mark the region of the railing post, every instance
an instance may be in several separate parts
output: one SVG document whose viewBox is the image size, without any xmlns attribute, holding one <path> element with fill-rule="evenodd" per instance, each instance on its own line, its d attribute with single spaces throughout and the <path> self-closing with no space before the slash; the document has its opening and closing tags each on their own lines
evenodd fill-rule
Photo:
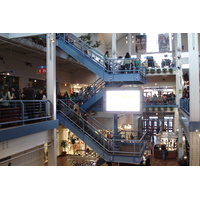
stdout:
<svg viewBox="0 0 200 200">
<path fill-rule="evenodd" d="M 21 100 L 20 103 L 21 101 L 22 113 L 22 123 L 24 126 L 24 104 Z"/>
</svg>

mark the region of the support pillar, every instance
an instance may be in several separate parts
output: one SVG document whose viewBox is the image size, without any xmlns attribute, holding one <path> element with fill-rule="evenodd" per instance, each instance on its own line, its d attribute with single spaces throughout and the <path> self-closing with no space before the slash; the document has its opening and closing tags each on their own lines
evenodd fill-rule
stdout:
<svg viewBox="0 0 200 200">
<path fill-rule="evenodd" d="M 113 139 L 114 137 L 114 144 L 113 142 L 114 148 L 114 150 L 119 150 L 120 148 L 120 141 L 115 141 L 121 138 L 119 137 L 118 132 L 118 115 L 116 114 L 114 114 L 114 134 Z"/>
<path fill-rule="evenodd" d="M 200 82 L 199 75 L 199 60 L 198 39 L 198 33 L 188 33 L 188 40 L 189 60 L 189 72 L 190 92 L 190 121 L 189 125 L 190 139 L 190 166 L 199 166 L 200 164 L 200 151 L 199 147 L 200 139 L 199 135 L 200 133 L 200 107 L 199 103 L 200 97 L 199 86 Z"/>
<path fill-rule="evenodd" d="M 112 33 L 112 58 L 115 59 L 117 58 L 116 47 L 116 33 Z"/>
<path fill-rule="evenodd" d="M 177 104 L 179 108 L 180 106 L 180 98 L 182 97 L 183 87 L 182 70 L 182 63 L 181 58 L 182 46 L 181 33 L 176 33 L 175 35 L 174 33 L 175 39 L 175 48 L 176 64 L 177 68 L 176 75 L 176 93 L 175 91 L 176 97 L 176 106 Z M 174 113 L 174 129 L 175 133 L 177 130 L 178 138 L 178 157 L 181 158 L 183 154 L 182 142 L 182 135 L 183 137 L 182 131 L 179 126 L 179 112 L 177 108 L 174 108 L 175 112 Z"/>
<path fill-rule="evenodd" d="M 128 51 L 131 57 L 132 53 L 132 42 L 131 33 L 128 33 Z"/>
<path fill-rule="evenodd" d="M 182 46 L 181 37 L 181 33 L 176 33 L 175 36 L 175 44 L 176 60 L 177 71 L 176 74 L 176 106 L 177 104 L 179 108 L 180 106 L 180 101 L 179 101 L 182 96 L 183 81 L 182 80 L 182 63 L 181 58 Z"/>
<path fill-rule="evenodd" d="M 48 32 L 46 41 L 47 45 L 47 51 L 46 55 L 47 65 L 47 98 L 52 104 L 52 119 L 55 120 L 56 120 L 56 37 L 55 33 L 49 33 Z M 56 129 L 52 129 L 50 130 L 49 131 L 49 139 L 51 142 L 51 144 L 48 150 L 48 165 L 51 166 L 57 166 L 56 146 Z"/>
</svg>

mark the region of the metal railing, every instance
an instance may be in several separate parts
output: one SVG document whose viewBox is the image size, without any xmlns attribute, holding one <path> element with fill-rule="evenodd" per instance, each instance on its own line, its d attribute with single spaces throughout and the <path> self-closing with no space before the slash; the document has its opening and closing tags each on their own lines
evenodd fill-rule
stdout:
<svg viewBox="0 0 200 200">
<path fill-rule="evenodd" d="M 45 121 L 46 120 L 51 119 L 52 113 L 52 105 L 49 100 L 1 100 L 0 103 L 0 124 L 1 128 L 5 127 L 9 127 L 15 125 L 23 125 L 26 123 L 31 123 L 36 121 L 39 120 Z"/>
<path fill-rule="evenodd" d="M 153 97 L 149 97 L 151 98 L 147 98 L 143 101 L 143 105 L 176 105 L 176 101 L 175 97 L 164 98 L 160 97 L 155 97 L 157 98 Z"/>
<path fill-rule="evenodd" d="M 62 40 L 68 44 L 72 45 L 74 47 L 78 50 L 85 56 L 86 56 L 91 59 L 95 62 L 99 64 L 103 69 L 105 71 L 108 73 L 116 74 L 121 73 L 139 73 L 143 76 L 147 75 L 146 74 L 146 67 L 142 65 L 139 59 L 131 58 L 119 58 L 117 59 L 105 58 L 103 54 L 97 50 L 93 48 L 79 38 L 75 35 L 71 33 L 65 34 L 67 33 L 61 33 L 57 35 L 57 38 Z M 131 61 L 128 64 L 127 61 Z M 136 63 L 137 60 L 137 65 Z"/>
<path fill-rule="evenodd" d="M 189 115 L 190 113 L 190 99 L 189 98 L 187 99 L 180 99 L 180 108 L 184 111 Z"/>
<path fill-rule="evenodd" d="M 90 138 L 98 145 L 104 150 L 112 154 L 119 154 L 137 156 L 141 156 L 145 149 L 145 133 L 140 139 L 136 140 L 130 140 L 124 139 L 120 137 L 120 134 L 116 135 L 115 135 L 101 124 L 94 118 L 88 114 L 86 115 L 88 116 L 87 120 L 83 118 L 81 114 L 78 114 L 78 113 L 73 110 L 73 106 L 71 103 L 73 101 L 64 102 L 63 100 L 59 100 L 58 103 L 58 112 L 67 120 L 71 123 L 82 132 L 86 136 Z M 100 130 L 103 130 L 110 133 L 112 136 L 111 138 L 107 138 Z M 85 113 L 81 109 L 81 113 Z"/>
</svg>

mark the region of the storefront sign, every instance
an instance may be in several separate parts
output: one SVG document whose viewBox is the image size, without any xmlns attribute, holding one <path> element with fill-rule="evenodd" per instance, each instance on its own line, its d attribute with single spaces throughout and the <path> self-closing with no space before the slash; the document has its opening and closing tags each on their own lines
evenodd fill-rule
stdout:
<svg viewBox="0 0 200 200">
<path fill-rule="evenodd" d="M 38 66 L 38 74 L 45 74 L 46 72 L 46 66 Z"/>
</svg>

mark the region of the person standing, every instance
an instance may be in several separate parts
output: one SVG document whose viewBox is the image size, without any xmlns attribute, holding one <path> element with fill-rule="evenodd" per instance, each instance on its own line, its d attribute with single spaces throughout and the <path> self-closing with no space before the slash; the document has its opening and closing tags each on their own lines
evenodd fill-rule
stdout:
<svg viewBox="0 0 200 200">
<path fill-rule="evenodd" d="M 76 110 L 79 115 L 80 113 L 80 105 L 79 107 L 80 102 L 78 100 L 74 105 L 73 110 L 75 111 Z"/>
<path fill-rule="evenodd" d="M 24 100 L 34 100 L 35 98 L 35 89 L 32 88 L 32 83 L 30 82 L 28 82 L 26 90 L 25 88 L 23 92 L 24 96 Z M 26 101 L 25 106 L 28 116 L 28 118 L 33 118 L 34 116 L 34 102 L 27 102 Z"/>
<path fill-rule="evenodd" d="M 125 70 L 131 70 L 132 68 L 132 64 L 131 60 L 132 62 L 130 54 L 127 52 L 125 56 L 124 64 L 125 66 Z"/>
<path fill-rule="evenodd" d="M 24 99 L 27 100 L 34 100 L 35 98 L 35 91 L 32 87 L 32 83 L 30 82 L 28 82 L 27 87 L 24 91 L 23 93 L 24 95 Z"/>
<path fill-rule="evenodd" d="M 104 61 L 106 68 L 106 70 L 110 71 L 110 70 L 109 59 L 108 61 L 109 57 L 109 53 L 107 50 L 104 55 Z"/>
</svg>

